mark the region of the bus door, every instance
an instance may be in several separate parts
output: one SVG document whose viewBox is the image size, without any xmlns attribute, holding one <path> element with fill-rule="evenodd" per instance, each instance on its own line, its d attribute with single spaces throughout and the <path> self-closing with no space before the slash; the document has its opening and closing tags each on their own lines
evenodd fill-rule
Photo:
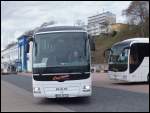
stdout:
<svg viewBox="0 0 150 113">
<path fill-rule="evenodd" d="M 143 43 L 136 43 L 131 46 L 130 59 L 129 70 L 130 74 L 133 74 L 134 73 L 133 77 L 135 77 L 135 79 L 139 80 L 143 80 L 147 79 L 147 77 L 148 69 L 147 69 L 149 64 L 148 60 L 147 60 L 149 56 L 149 44 Z"/>
</svg>

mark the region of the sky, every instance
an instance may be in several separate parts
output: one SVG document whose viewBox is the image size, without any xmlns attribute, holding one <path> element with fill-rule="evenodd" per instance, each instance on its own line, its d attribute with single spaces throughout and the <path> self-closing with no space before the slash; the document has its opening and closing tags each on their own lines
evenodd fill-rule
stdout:
<svg viewBox="0 0 150 113">
<path fill-rule="evenodd" d="M 126 22 L 126 18 L 122 15 L 122 10 L 126 9 L 129 5 L 131 1 L 1 1 L 1 50 L 2 50 L 10 43 L 14 41 L 17 41 L 17 38 L 27 31 L 35 28 L 41 25 L 42 23 L 54 20 L 58 23 L 74 25 L 75 21 L 77 20 L 81 20 L 87 24 L 87 18 L 96 14 L 103 13 L 101 12 L 109 11 L 115 14 L 116 14 L 117 23 L 124 23 Z"/>
</svg>

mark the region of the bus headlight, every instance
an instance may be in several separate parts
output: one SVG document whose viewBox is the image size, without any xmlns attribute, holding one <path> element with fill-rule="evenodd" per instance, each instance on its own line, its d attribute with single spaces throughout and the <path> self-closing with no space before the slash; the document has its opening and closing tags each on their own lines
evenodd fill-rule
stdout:
<svg viewBox="0 0 150 113">
<path fill-rule="evenodd" d="M 34 93 L 41 93 L 40 87 L 34 87 L 33 90 Z"/>
<path fill-rule="evenodd" d="M 90 86 L 86 85 L 83 87 L 83 91 L 88 92 L 86 91 L 90 91 Z"/>
<path fill-rule="evenodd" d="M 84 86 L 84 90 L 85 89 L 89 90 L 90 88 L 90 86 Z"/>
</svg>

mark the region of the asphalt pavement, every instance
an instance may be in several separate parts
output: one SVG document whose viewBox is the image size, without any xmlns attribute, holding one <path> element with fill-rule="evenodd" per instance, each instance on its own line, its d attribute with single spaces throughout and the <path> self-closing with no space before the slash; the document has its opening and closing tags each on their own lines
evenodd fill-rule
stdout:
<svg viewBox="0 0 150 113">
<path fill-rule="evenodd" d="M 2 75 L 1 78 L 2 83 L 1 86 L 1 92 L 2 90 L 1 96 L 2 100 L 1 101 L 1 105 L 2 111 L 50 111 L 48 112 L 55 111 L 62 111 L 66 112 L 69 111 L 73 111 L 78 112 L 76 111 L 85 112 L 149 112 L 149 93 L 133 92 L 131 91 L 112 88 L 96 86 L 94 84 L 93 89 L 93 93 L 91 97 L 89 98 L 75 98 L 55 99 L 42 99 L 34 98 L 32 95 L 32 81 L 31 77 L 27 76 L 9 75 Z M 9 106 L 14 105 L 11 107 Z"/>
</svg>

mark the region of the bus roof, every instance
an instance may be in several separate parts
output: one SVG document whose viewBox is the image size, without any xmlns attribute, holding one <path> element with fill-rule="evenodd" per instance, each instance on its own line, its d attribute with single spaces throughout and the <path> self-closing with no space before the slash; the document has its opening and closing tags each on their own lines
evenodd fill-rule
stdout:
<svg viewBox="0 0 150 113">
<path fill-rule="evenodd" d="M 124 39 L 124 43 L 126 41 L 130 41 L 133 42 L 131 41 L 140 42 L 144 42 L 149 43 L 149 38 L 145 38 L 141 37 L 142 38 L 133 38 L 125 40 Z"/>
<path fill-rule="evenodd" d="M 72 30 L 77 31 L 86 31 L 83 27 L 77 26 L 46 26 L 48 27 L 44 27 L 39 29 L 34 33 L 47 32 L 60 31 L 68 31 Z"/>
<path fill-rule="evenodd" d="M 114 44 L 113 46 L 120 45 L 118 44 L 130 45 L 131 42 L 135 43 L 139 42 L 144 43 L 149 43 L 149 38 L 144 38 L 140 37 L 142 38 L 133 38 L 124 40 L 120 42 Z"/>
</svg>

